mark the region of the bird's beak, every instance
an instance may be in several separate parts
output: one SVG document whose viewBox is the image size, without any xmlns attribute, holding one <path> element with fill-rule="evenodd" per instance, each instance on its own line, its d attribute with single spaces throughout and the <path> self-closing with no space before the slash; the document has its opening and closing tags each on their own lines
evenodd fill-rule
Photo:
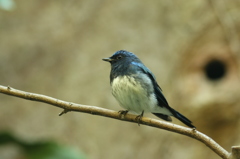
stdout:
<svg viewBox="0 0 240 159">
<path fill-rule="evenodd" d="M 113 61 L 113 59 L 109 58 L 104 58 L 101 60 L 109 62 Z"/>
</svg>

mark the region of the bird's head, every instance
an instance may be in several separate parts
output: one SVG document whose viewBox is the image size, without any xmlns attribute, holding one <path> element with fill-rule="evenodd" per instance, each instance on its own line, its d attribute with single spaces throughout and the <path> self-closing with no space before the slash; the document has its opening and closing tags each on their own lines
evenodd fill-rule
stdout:
<svg viewBox="0 0 240 159">
<path fill-rule="evenodd" d="M 136 55 L 135 55 L 132 53 L 125 50 L 120 50 L 116 52 L 111 56 L 112 57 L 101 59 L 104 61 L 110 62 L 113 65 L 121 64 L 125 63 L 129 61 L 129 62 L 137 60 L 139 60 Z"/>
</svg>

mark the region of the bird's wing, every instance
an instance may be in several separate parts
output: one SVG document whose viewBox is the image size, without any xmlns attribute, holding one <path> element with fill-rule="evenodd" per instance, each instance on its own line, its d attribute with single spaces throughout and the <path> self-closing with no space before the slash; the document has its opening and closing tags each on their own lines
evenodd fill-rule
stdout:
<svg viewBox="0 0 240 159">
<path fill-rule="evenodd" d="M 137 66 L 138 66 L 139 70 L 144 73 L 151 79 L 154 89 L 156 96 L 156 97 L 158 101 L 159 106 L 167 106 L 167 107 L 169 106 L 167 101 L 162 92 L 162 90 L 158 84 L 156 80 L 154 75 L 153 74 L 144 64 L 135 62 L 133 62 L 131 63 Z"/>
</svg>

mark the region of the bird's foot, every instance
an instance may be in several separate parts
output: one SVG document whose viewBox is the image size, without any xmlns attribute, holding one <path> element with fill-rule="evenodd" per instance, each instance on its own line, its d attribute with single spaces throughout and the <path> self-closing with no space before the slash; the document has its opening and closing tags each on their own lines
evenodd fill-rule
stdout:
<svg viewBox="0 0 240 159">
<path fill-rule="evenodd" d="M 138 122 L 138 124 L 140 127 L 140 123 L 144 114 L 144 111 L 141 111 L 143 112 L 134 119 Z"/>
<path fill-rule="evenodd" d="M 123 115 L 123 118 L 128 112 L 128 110 L 121 110 L 119 111 L 118 111 L 120 119 Z"/>
</svg>

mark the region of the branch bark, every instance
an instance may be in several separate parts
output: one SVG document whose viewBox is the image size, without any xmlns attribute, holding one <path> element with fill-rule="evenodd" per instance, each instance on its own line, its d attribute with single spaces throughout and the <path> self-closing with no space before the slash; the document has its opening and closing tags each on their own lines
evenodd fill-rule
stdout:
<svg viewBox="0 0 240 159">
<path fill-rule="evenodd" d="M 81 112 L 96 115 L 112 118 L 129 122 L 139 123 L 138 119 L 137 121 L 136 116 L 131 114 L 127 114 L 124 116 L 120 116 L 118 112 L 94 106 L 83 105 L 64 101 L 44 95 L 33 93 L 23 91 L 15 89 L 10 87 L 2 86 L 0 84 L 0 93 L 25 99 L 35 101 L 46 103 L 63 109 L 63 111 L 58 115 L 61 115 L 71 111 Z M 230 155 L 230 153 L 228 152 L 212 139 L 204 134 L 200 132 L 195 129 L 188 128 L 171 123 L 150 118 L 144 117 L 143 117 L 140 122 L 140 124 L 149 126 L 162 129 L 173 132 L 188 136 L 197 140 L 198 140 L 203 143 L 211 149 L 218 155 L 222 158 L 225 159 L 229 159 Z M 236 158 L 232 158 L 230 159 L 234 159 Z"/>
<path fill-rule="evenodd" d="M 229 157 L 229 159 L 240 159 L 240 146 L 233 146 L 232 149 L 232 151 Z"/>
</svg>

